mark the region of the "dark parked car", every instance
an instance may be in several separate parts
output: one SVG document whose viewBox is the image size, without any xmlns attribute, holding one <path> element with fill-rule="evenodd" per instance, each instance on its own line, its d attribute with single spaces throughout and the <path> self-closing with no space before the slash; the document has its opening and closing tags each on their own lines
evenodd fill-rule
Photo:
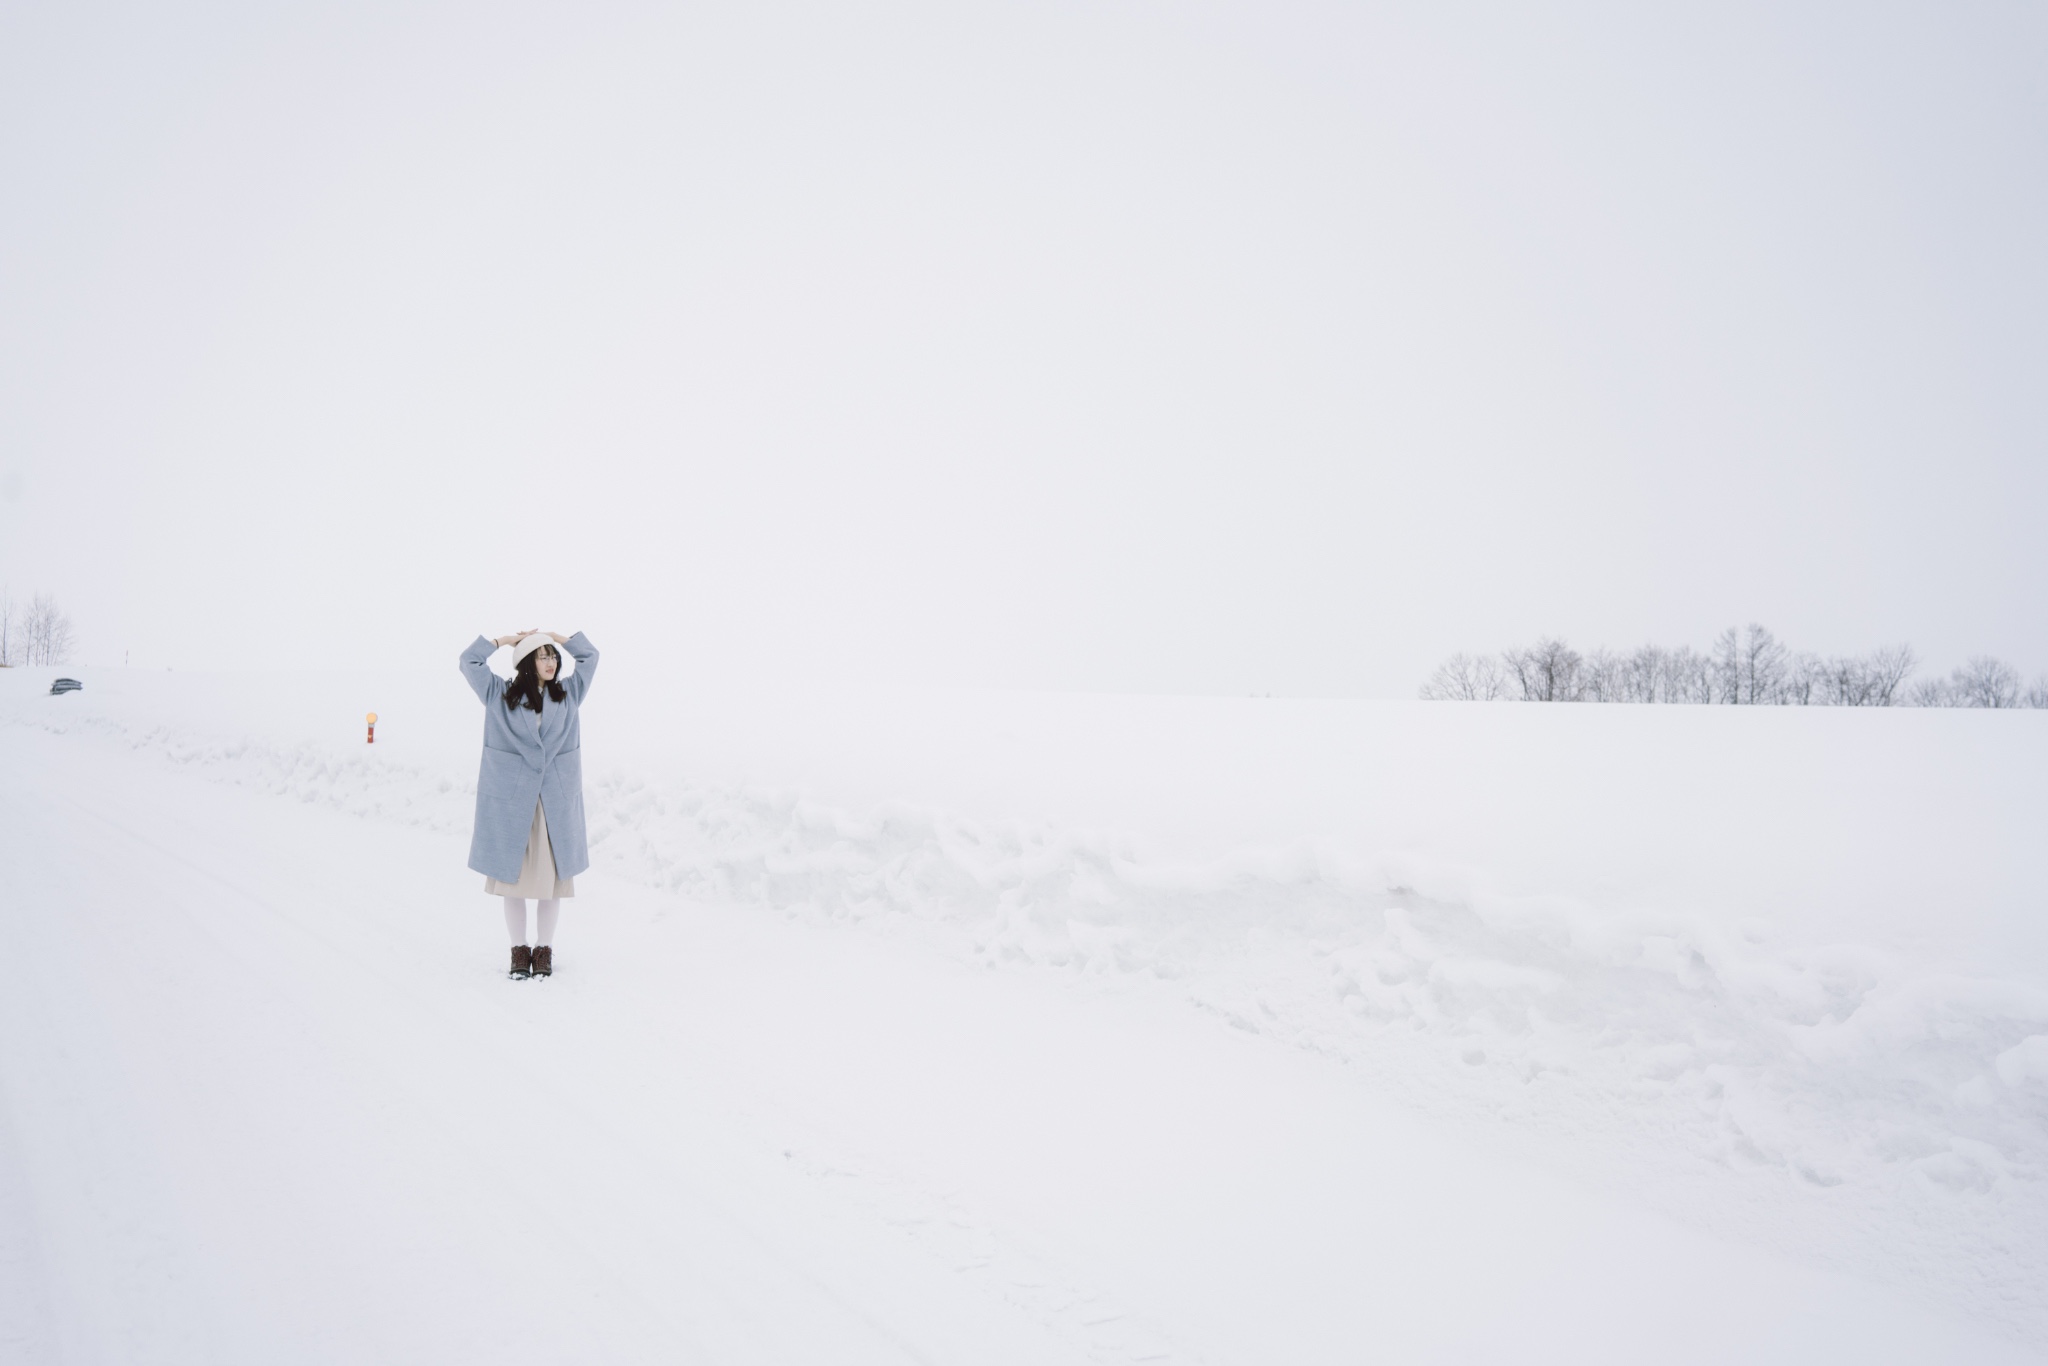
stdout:
<svg viewBox="0 0 2048 1366">
<path fill-rule="evenodd" d="M 83 685 L 79 680 L 68 678 L 59 678 L 53 681 L 50 691 L 52 695 L 61 694 L 81 690 Z"/>
</svg>

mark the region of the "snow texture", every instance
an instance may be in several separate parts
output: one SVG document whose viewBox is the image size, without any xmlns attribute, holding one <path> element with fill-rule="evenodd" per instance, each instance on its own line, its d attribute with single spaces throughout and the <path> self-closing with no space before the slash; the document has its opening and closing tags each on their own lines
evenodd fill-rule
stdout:
<svg viewBox="0 0 2048 1366">
<path fill-rule="evenodd" d="M 795 932 L 846 935 L 990 971 L 1179 1001 L 1238 1032 L 1345 1074 L 1501 1160 L 1528 1162 L 1755 1249 L 1905 1289 L 1918 1301 L 2048 1346 L 2048 979 L 2022 958 L 2005 974 L 1921 950 L 1941 937 L 1948 907 L 1888 911 L 1868 939 L 1812 938 L 1751 908 L 1630 904 L 1626 897 L 1501 891 L 1485 870 L 1448 862 L 1432 850 L 1329 836 L 1230 843 L 1150 838 L 1138 811 L 1124 832 L 1037 817 L 949 811 L 875 792 L 822 799 L 804 785 L 707 780 L 663 747 L 661 712 L 634 711 L 643 745 L 596 756 L 587 797 L 594 873 L 564 930 L 571 946 L 600 934 L 602 888 L 628 886 L 702 906 L 755 908 Z M 6 679 L 0 735 L 41 732 L 64 745 L 362 818 L 368 831 L 406 827 L 460 853 L 474 792 L 451 678 L 381 683 L 379 743 L 276 702 L 275 679 L 154 681 L 103 673 L 75 698 L 41 699 L 29 677 Z M 993 1231 L 918 1179 L 868 1172 L 847 1195 L 959 1269 L 1032 1300 L 1035 1319 L 1094 1359 L 1235 1359 L 1157 1320 L 1141 1324 L 1035 1244 Z M 830 1139 L 784 1159 L 827 1187 L 839 1179 Z M 1663 857 L 1708 863 L 1679 812 Z M 1458 782 L 1507 781 L 1469 761 Z"/>
</svg>

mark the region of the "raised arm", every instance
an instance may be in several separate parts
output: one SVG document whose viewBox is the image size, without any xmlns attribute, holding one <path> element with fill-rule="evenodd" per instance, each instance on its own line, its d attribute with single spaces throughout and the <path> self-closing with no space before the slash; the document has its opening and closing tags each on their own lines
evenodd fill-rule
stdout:
<svg viewBox="0 0 2048 1366">
<path fill-rule="evenodd" d="M 587 691 L 599 659 L 599 653 L 583 633 L 579 632 L 560 642 L 562 646 L 575 661 L 576 667 L 572 675 L 564 681 L 564 686 L 572 692 L 579 703 Z"/>
<path fill-rule="evenodd" d="M 490 702 L 493 687 L 502 687 L 502 681 L 488 668 L 487 660 L 498 647 L 498 643 L 480 635 L 460 656 L 460 666 L 464 677 L 482 701 Z"/>
</svg>

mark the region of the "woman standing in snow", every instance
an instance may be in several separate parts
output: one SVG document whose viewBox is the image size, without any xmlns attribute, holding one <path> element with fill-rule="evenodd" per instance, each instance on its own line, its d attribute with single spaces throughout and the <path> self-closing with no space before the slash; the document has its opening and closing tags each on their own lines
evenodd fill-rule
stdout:
<svg viewBox="0 0 2048 1366">
<path fill-rule="evenodd" d="M 503 898 L 513 978 L 552 975 L 551 941 L 561 899 L 575 896 L 573 878 L 589 867 L 581 783 L 579 710 L 598 661 L 598 652 L 580 632 L 567 638 L 551 632 L 523 631 L 492 640 L 480 636 L 461 656 L 462 672 L 485 706 L 485 724 L 472 847 L 468 867 L 485 875 L 485 892 Z M 512 646 L 516 674 L 508 684 L 489 669 L 486 660 L 500 646 Z M 526 900 L 537 903 L 533 947 L 527 943 Z M 561 681 L 559 645 L 574 661 L 573 673 Z"/>
</svg>

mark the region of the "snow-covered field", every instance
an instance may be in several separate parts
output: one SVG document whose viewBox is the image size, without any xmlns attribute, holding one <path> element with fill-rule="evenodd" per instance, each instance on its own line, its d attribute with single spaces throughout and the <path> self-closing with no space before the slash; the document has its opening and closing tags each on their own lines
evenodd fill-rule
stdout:
<svg viewBox="0 0 2048 1366">
<path fill-rule="evenodd" d="M 2048 713 L 1533 706 L 979 695 L 816 695 L 666 686 L 609 659 L 584 717 L 594 866 L 564 913 L 553 982 L 508 983 L 497 907 L 464 866 L 479 723 L 450 651 L 438 672 L 216 676 L 85 670 L 82 694 L 47 697 L 48 670 L 0 673 L 0 839 L 11 972 L 0 1006 L 0 1358 L 33 1362 L 999 1361 L 2024 1361 L 2048 1356 Z"/>
</svg>

